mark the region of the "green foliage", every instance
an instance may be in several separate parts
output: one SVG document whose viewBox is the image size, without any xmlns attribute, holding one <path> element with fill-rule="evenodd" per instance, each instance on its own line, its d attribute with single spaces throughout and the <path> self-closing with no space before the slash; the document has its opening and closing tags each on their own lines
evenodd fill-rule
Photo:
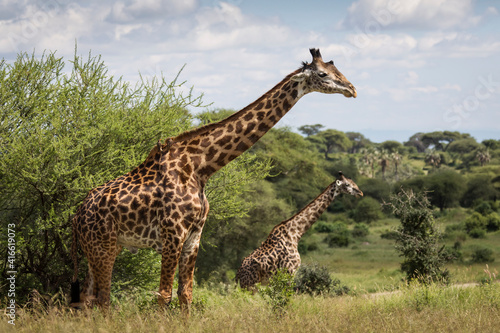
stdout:
<svg viewBox="0 0 500 333">
<path fill-rule="evenodd" d="M 425 194 L 419 193 L 415 194 L 412 190 L 406 191 L 402 189 L 397 195 L 393 196 L 391 201 L 388 205 L 392 208 L 393 214 L 400 219 L 401 224 L 398 228 L 398 237 L 396 240 L 396 248 L 404 258 L 401 268 L 406 274 L 408 280 L 416 279 L 423 282 L 448 280 L 449 275 L 448 271 L 444 267 L 445 262 L 449 259 L 445 255 L 443 248 L 438 245 L 439 233 L 435 225 L 432 212 L 429 208 L 430 204 Z"/>
<path fill-rule="evenodd" d="M 475 238 L 480 238 L 484 237 L 487 222 L 487 218 L 477 212 L 473 212 L 464 222 L 466 232 L 472 237 Z"/>
<path fill-rule="evenodd" d="M 325 159 L 328 159 L 328 154 L 332 153 L 336 149 L 339 151 L 345 151 L 350 148 L 352 144 L 348 137 L 342 132 L 337 130 L 331 129 L 327 129 L 307 138 L 318 146 L 320 152 L 324 153 Z"/>
<path fill-rule="evenodd" d="M 358 185 L 363 192 L 365 197 L 370 197 L 375 199 L 381 202 L 386 201 L 389 199 L 391 192 L 391 187 L 388 182 L 378 178 L 366 178 L 359 181 Z"/>
<path fill-rule="evenodd" d="M 308 137 L 312 135 L 314 135 L 320 132 L 321 128 L 325 127 L 324 126 L 320 124 L 317 124 L 313 125 L 304 125 L 299 127 L 298 130 Z"/>
<path fill-rule="evenodd" d="M 351 142 L 351 147 L 348 151 L 350 152 L 348 153 L 357 153 L 362 149 L 367 147 L 372 144 L 370 140 L 366 138 L 363 134 L 356 132 L 345 132 L 346 136 L 348 137 Z"/>
<path fill-rule="evenodd" d="M 382 214 L 380 206 L 380 203 L 376 200 L 370 197 L 363 197 L 359 202 L 356 207 L 352 214 L 352 218 L 357 222 L 363 222 L 370 223 L 375 221 L 381 218 Z"/>
<path fill-rule="evenodd" d="M 161 256 L 152 249 L 139 249 L 137 254 L 132 253 L 128 250 L 124 249 L 117 259 L 113 268 L 112 285 L 112 291 L 116 292 L 123 291 L 127 293 L 119 293 L 123 296 L 131 292 L 145 290 L 156 290 L 159 286 L 161 267 Z"/>
<path fill-rule="evenodd" d="M 399 236 L 399 232 L 395 230 L 387 230 L 383 232 L 382 232 L 380 236 L 381 238 L 385 239 L 394 240 L 398 239 Z"/>
<path fill-rule="evenodd" d="M 491 249 L 484 247 L 479 247 L 474 250 L 474 251 L 471 258 L 471 263 L 490 263 L 494 261 L 493 251 Z"/>
<path fill-rule="evenodd" d="M 486 225 L 486 230 L 489 232 L 494 232 L 500 230 L 500 215 L 494 211 L 486 216 L 487 220 Z"/>
<path fill-rule="evenodd" d="M 295 285 L 293 277 L 286 269 L 281 269 L 277 271 L 270 277 L 267 285 L 259 289 L 260 293 L 264 296 L 266 300 L 276 314 L 282 315 L 286 312 L 286 308 L 291 301 L 294 294 Z"/>
<path fill-rule="evenodd" d="M 380 145 L 381 148 L 390 152 L 397 152 L 402 151 L 403 147 L 403 146 L 400 142 L 392 140 L 389 140 L 382 142 Z"/>
<path fill-rule="evenodd" d="M 465 190 L 465 181 L 463 176 L 456 172 L 451 170 L 444 170 L 429 175 L 427 181 L 430 200 L 432 204 L 440 208 L 440 210 L 447 208 L 458 206 L 460 200 Z"/>
<path fill-rule="evenodd" d="M 332 223 L 321 221 L 319 221 L 315 223 L 314 230 L 319 233 L 329 233 L 335 231 L 335 227 Z"/>
<path fill-rule="evenodd" d="M 484 229 L 480 228 L 474 228 L 468 232 L 468 235 L 472 238 L 477 238 L 475 239 L 481 238 L 485 238 L 486 236 L 486 232 Z"/>
<path fill-rule="evenodd" d="M 406 188 L 410 188 L 414 191 L 428 191 L 428 195 L 431 203 L 435 206 L 440 208 L 441 211 L 445 209 L 457 206 L 465 191 L 466 187 L 464 177 L 458 173 L 452 170 L 444 170 L 440 171 L 434 172 L 427 176 L 420 176 L 402 182 L 401 185 Z"/>
<path fill-rule="evenodd" d="M 474 205 L 478 201 L 485 201 L 492 200 L 498 196 L 498 192 L 495 188 L 492 182 L 492 177 L 488 175 L 480 174 L 482 175 L 475 175 L 469 178 L 467 182 L 467 187 L 460 201 L 464 207 L 470 207 Z"/>
<path fill-rule="evenodd" d="M 311 265 L 301 265 L 301 266 L 296 273 L 294 281 L 295 280 L 296 291 L 299 293 L 306 293 L 312 296 L 330 294 L 341 295 L 349 293 L 350 291 L 349 287 L 342 285 L 338 279 L 332 279 L 326 267 L 322 267 L 315 263 Z"/>
<path fill-rule="evenodd" d="M 222 120 L 228 117 L 234 113 L 236 112 L 236 110 L 228 109 L 215 109 L 211 110 L 207 110 L 196 114 L 194 117 L 200 121 L 200 125 L 204 125 Z"/>
<path fill-rule="evenodd" d="M 486 202 L 481 200 L 476 202 L 478 203 L 474 205 L 474 210 L 484 216 L 489 215 L 487 214 L 493 213 L 493 210 L 489 202 Z"/>
<path fill-rule="evenodd" d="M 466 138 L 464 139 L 460 139 L 452 142 L 448 145 L 447 150 L 447 151 L 452 152 L 463 155 L 464 154 L 473 152 L 476 149 L 480 147 L 480 144 L 476 142 L 477 141 L 473 138 Z"/>
<path fill-rule="evenodd" d="M 356 223 L 354 226 L 352 231 L 351 232 L 352 237 L 357 238 L 364 238 L 370 234 L 368 225 L 362 223 Z"/>
<path fill-rule="evenodd" d="M 337 222 L 332 225 L 333 231 L 328 234 L 325 240 L 329 247 L 347 247 L 350 242 L 350 233 L 348 229 L 346 224 L 342 222 Z"/>
</svg>

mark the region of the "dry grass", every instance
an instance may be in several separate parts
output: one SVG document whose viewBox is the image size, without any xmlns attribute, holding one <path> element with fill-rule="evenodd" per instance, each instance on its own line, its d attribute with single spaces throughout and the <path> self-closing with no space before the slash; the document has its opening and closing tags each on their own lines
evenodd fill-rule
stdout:
<svg viewBox="0 0 500 333">
<path fill-rule="evenodd" d="M 466 288 L 434 286 L 402 286 L 399 292 L 386 294 L 368 298 L 364 296 L 324 297 L 295 296 L 283 317 L 278 317 L 269 309 L 268 305 L 259 294 L 251 295 L 234 290 L 225 296 L 206 290 L 197 290 L 206 300 L 204 310 L 194 310 L 191 317 L 187 322 L 179 313 L 162 311 L 154 307 L 141 310 L 130 301 L 121 303 L 107 317 L 96 311 L 81 313 L 73 313 L 65 309 L 52 308 L 47 312 L 20 310 L 16 322 L 16 332 L 214 332 L 349 332 L 492 332 L 500 330 L 500 283 L 490 285 L 474 286 Z M 8 332 L 12 328 L 4 320 L 0 325 L 0 332 Z"/>
</svg>

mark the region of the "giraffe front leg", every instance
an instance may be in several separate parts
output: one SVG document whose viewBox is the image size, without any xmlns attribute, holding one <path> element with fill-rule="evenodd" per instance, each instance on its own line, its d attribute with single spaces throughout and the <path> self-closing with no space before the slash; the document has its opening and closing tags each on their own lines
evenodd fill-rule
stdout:
<svg viewBox="0 0 500 333">
<path fill-rule="evenodd" d="M 163 242 L 162 253 L 160 284 L 158 299 L 158 303 L 160 307 L 170 304 L 172 297 L 172 292 L 175 273 L 176 268 L 179 260 L 182 243 L 180 239 L 175 235 L 170 234 L 169 237 L 165 237 L 165 241 Z"/>
</svg>

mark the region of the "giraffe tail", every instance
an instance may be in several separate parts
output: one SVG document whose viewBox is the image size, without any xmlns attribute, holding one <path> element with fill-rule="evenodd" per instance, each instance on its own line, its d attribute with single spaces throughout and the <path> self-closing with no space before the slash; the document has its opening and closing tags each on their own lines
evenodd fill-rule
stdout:
<svg viewBox="0 0 500 333">
<path fill-rule="evenodd" d="M 80 287 L 78 279 L 78 265 L 79 267 L 78 258 L 78 240 L 76 232 L 76 225 L 75 220 L 73 220 L 72 227 L 72 239 L 71 256 L 73 261 L 74 269 L 74 273 L 73 278 L 71 284 L 71 294 L 70 292 L 71 299 L 70 304 L 79 303 L 80 301 Z"/>
</svg>

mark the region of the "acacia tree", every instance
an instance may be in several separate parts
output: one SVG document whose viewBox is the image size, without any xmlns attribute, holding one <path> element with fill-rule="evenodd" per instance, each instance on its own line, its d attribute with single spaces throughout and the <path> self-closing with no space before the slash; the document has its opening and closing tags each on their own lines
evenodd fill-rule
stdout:
<svg viewBox="0 0 500 333">
<path fill-rule="evenodd" d="M 391 208 L 394 215 L 400 219 L 401 224 L 397 229 L 396 248 L 404 259 L 401 265 L 401 269 L 405 272 L 408 280 L 417 280 L 425 283 L 433 281 L 448 282 L 449 278 L 449 272 L 443 265 L 449 260 L 443 247 L 438 244 L 440 237 L 438 229 L 436 228 L 430 204 L 425 194 L 421 192 L 415 193 L 411 190 L 406 190 L 402 189 L 399 193 L 391 197 L 391 201 L 385 204 Z"/>
<path fill-rule="evenodd" d="M 313 125 L 304 125 L 299 127 L 298 130 L 308 137 L 312 135 L 315 135 L 320 132 L 321 128 L 325 127 L 324 126 L 320 124 L 317 124 Z"/>
<path fill-rule="evenodd" d="M 320 151 L 324 153 L 325 159 L 328 159 L 328 154 L 332 153 L 336 149 L 341 151 L 345 151 L 351 146 L 351 142 L 347 136 L 343 132 L 336 130 L 332 129 L 328 129 L 317 134 L 309 137 L 310 140 L 315 143 L 320 147 Z"/>
<path fill-rule="evenodd" d="M 157 141 L 191 128 L 191 116 L 186 107 L 198 107 L 202 105 L 200 97 L 193 96 L 190 90 L 182 95 L 178 80 L 166 81 L 163 77 L 139 82 L 134 88 L 122 80 L 111 77 L 100 58 L 89 55 L 88 60 L 75 56 L 69 73 L 65 74 L 63 60 L 50 53 L 39 58 L 22 53 L 12 65 L 0 61 L 0 233 L 6 235 L 7 224 L 14 224 L 16 232 L 16 248 L 15 269 L 18 273 L 16 284 L 19 303 L 33 287 L 42 292 L 53 292 L 69 283 L 72 272 L 72 265 L 69 254 L 71 229 L 70 219 L 76 208 L 90 189 L 129 171 L 142 162 Z M 233 194 L 240 192 L 242 187 L 266 175 L 266 166 L 247 159 L 237 159 L 206 185 L 212 212 L 217 216 L 228 217 L 245 214 L 245 201 L 235 201 Z M 137 274 L 149 277 L 148 271 L 158 268 L 158 254 L 143 251 L 134 260 L 141 265 L 130 265 L 125 270 L 123 256 L 119 256 L 115 265 L 117 276 L 127 280 L 137 278 Z M 7 240 L 0 237 L 0 257 L 6 258 Z M 5 279 L 6 265 L 1 265 L 0 273 Z M 5 284 L 0 284 L 0 294 L 4 294 Z"/>
</svg>

